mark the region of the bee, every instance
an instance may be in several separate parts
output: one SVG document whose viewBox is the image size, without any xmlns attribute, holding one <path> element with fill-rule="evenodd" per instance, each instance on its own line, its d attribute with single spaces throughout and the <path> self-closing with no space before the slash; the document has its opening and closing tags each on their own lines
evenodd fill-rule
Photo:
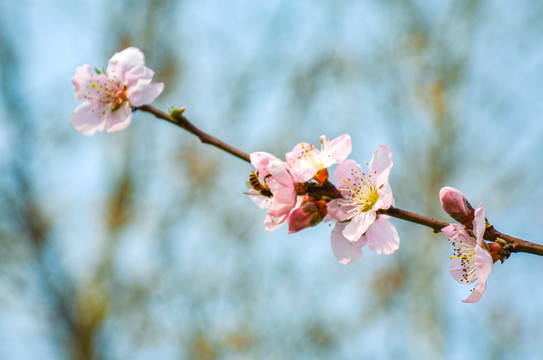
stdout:
<svg viewBox="0 0 543 360">
<path fill-rule="evenodd" d="M 247 182 L 248 187 L 257 191 L 262 195 L 268 197 L 272 197 L 273 195 L 268 185 L 261 183 L 256 172 L 251 172 L 249 176 L 249 182 Z M 267 177 L 271 175 L 266 176 Z"/>
</svg>

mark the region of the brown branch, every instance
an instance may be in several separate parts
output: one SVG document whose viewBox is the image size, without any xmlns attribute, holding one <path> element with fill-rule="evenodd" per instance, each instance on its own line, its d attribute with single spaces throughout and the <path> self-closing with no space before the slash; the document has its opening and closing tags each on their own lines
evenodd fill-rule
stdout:
<svg viewBox="0 0 543 360">
<path fill-rule="evenodd" d="M 248 154 L 233 147 L 210 135 L 202 131 L 196 127 L 186 119 L 181 111 L 176 113 L 175 117 L 161 111 L 149 105 L 143 105 L 134 109 L 136 109 L 151 113 L 156 117 L 167 121 L 182 128 L 198 137 L 202 143 L 208 144 L 216 147 L 247 162 L 250 162 L 250 158 Z"/>
<path fill-rule="evenodd" d="M 198 129 L 184 117 L 183 110 L 172 112 L 172 116 L 149 105 L 134 108 L 152 114 L 156 117 L 167 121 L 182 128 L 198 137 L 202 143 L 208 144 L 214 146 L 247 162 L 250 162 L 249 154 L 241 151 Z M 543 245 L 534 243 L 499 232 L 492 225 L 486 229 L 484 239 L 491 241 L 495 241 L 500 239 L 510 244 L 510 252 L 523 252 L 543 256 Z M 441 221 L 394 207 L 384 210 L 379 210 L 378 214 L 384 214 L 410 222 L 425 226 L 431 228 L 435 233 L 439 233 L 443 227 L 450 225 L 449 223 Z M 336 189 L 326 188 L 327 196 L 331 198 L 337 198 L 339 193 Z M 321 188 L 309 189 L 314 192 L 325 191 Z M 335 188 L 331 183 L 330 185 Z"/>
<path fill-rule="evenodd" d="M 531 242 L 518 238 L 502 233 L 497 230 L 492 226 L 487 228 L 485 235 L 485 239 L 493 241 L 501 239 L 512 245 L 511 252 L 521 252 L 533 254 L 543 256 L 543 245 Z"/>
<path fill-rule="evenodd" d="M 494 241 L 501 239 L 511 245 L 511 252 L 523 252 L 543 256 L 543 245 L 537 244 L 499 232 L 492 225 L 486 229 L 484 237 L 485 240 Z M 417 214 L 394 207 L 392 207 L 386 210 L 380 210 L 379 213 L 384 214 L 410 222 L 416 223 L 431 228 L 436 233 L 440 232 L 442 228 L 449 225 L 449 223 L 437 220 L 421 215 Z"/>
<path fill-rule="evenodd" d="M 421 215 L 404 210 L 395 207 L 391 207 L 386 210 L 379 210 L 378 213 L 384 214 L 407 221 L 419 224 L 431 228 L 436 233 L 440 233 L 441 229 L 449 225 L 449 223 L 437 220 Z"/>
</svg>

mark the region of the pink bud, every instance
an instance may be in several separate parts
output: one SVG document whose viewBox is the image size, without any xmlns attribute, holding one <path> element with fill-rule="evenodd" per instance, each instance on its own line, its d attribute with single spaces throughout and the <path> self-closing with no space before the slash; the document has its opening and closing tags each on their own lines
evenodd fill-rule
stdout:
<svg viewBox="0 0 543 360">
<path fill-rule="evenodd" d="M 439 194 L 442 207 L 452 218 L 464 225 L 468 226 L 472 224 L 474 217 L 474 213 L 475 211 L 464 195 L 459 191 L 451 187 L 445 187 L 441 189 Z"/>
<path fill-rule="evenodd" d="M 325 201 L 316 201 L 312 202 L 308 202 L 303 204 L 298 208 L 293 211 L 290 215 L 288 219 L 289 230 L 289 234 L 294 233 L 306 228 L 314 226 L 321 222 L 327 213 L 327 207 Z"/>
</svg>

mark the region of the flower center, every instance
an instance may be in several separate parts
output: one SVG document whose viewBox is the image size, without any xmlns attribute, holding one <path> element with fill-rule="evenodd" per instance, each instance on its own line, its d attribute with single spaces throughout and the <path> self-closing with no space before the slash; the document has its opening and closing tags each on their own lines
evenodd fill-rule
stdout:
<svg viewBox="0 0 543 360">
<path fill-rule="evenodd" d="M 343 197 L 356 203 L 359 205 L 357 211 L 365 212 L 370 211 L 380 198 L 376 187 L 371 175 L 366 175 L 363 171 L 361 175 L 356 169 L 349 178 L 350 182 L 342 178 L 342 180 L 348 187 L 343 195 Z"/>
<path fill-rule="evenodd" d="M 461 282 L 470 283 L 476 279 L 475 254 L 475 248 L 473 245 L 464 243 L 463 241 L 453 241 L 452 244 L 455 249 L 454 256 L 451 256 L 450 259 L 461 259 L 461 263 L 462 271 L 463 272 Z"/>
<path fill-rule="evenodd" d="M 307 168 L 311 168 L 316 165 L 319 161 L 318 160 L 318 156 L 317 151 L 314 145 L 310 144 L 307 145 L 303 143 L 301 143 L 301 146 L 303 150 L 301 154 L 298 158 L 299 161 L 302 167 Z"/>
<path fill-rule="evenodd" d="M 112 108 L 112 112 L 118 110 L 127 99 L 126 86 L 121 87 L 120 84 L 113 81 L 107 81 L 102 85 L 92 81 L 91 86 L 94 88 L 102 92 L 101 102 L 106 103 L 110 103 Z"/>
</svg>

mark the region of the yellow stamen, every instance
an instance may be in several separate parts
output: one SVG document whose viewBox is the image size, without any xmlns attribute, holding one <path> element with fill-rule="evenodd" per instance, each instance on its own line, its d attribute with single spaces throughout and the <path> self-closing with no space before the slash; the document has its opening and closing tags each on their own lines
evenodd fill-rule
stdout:
<svg viewBox="0 0 543 360">
<path fill-rule="evenodd" d="M 105 91 L 103 92 L 108 92 L 108 90 L 99 85 L 95 84 L 97 83 L 92 82 L 91 85 L 92 87 L 97 88 L 100 90 Z"/>
</svg>

